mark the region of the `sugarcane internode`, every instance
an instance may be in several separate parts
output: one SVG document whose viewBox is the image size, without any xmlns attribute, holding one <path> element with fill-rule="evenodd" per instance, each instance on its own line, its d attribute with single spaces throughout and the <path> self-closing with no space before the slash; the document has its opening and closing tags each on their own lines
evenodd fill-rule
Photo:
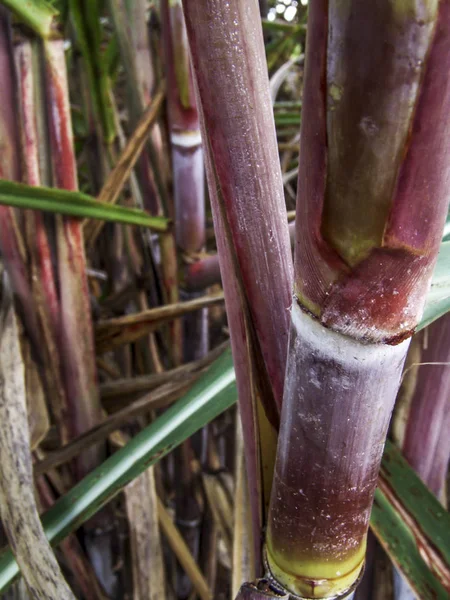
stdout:
<svg viewBox="0 0 450 600">
<path fill-rule="evenodd" d="M 267 534 L 267 559 L 270 570 L 276 579 L 292 592 L 304 598 L 323 598 L 332 597 L 350 590 L 363 568 L 369 517 L 388 425 L 408 346 L 409 340 L 396 345 L 364 343 L 326 328 L 314 317 L 306 313 L 295 298 L 291 314 L 292 323 L 286 383 Z"/>
</svg>

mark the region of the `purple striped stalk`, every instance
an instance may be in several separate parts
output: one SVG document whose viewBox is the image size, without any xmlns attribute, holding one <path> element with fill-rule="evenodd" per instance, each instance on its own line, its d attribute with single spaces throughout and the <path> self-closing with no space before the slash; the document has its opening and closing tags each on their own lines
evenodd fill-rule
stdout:
<svg viewBox="0 0 450 600">
<path fill-rule="evenodd" d="M 191 2 L 185 0 L 183 4 L 198 95 L 206 162 L 206 167 L 236 370 L 250 484 L 256 554 L 260 557 L 260 536 L 266 502 L 270 493 L 279 409 L 282 399 L 286 358 L 292 283 L 292 263 L 282 182 L 257 0 L 246 1 L 202 0 Z M 258 429 L 265 443 L 258 447 L 257 435 Z"/>
<path fill-rule="evenodd" d="M 20 181 L 19 152 L 19 146 L 16 113 L 15 107 L 17 102 L 15 90 L 14 62 L 8 13 L 4 8 L 0 7 L 0 74 L 1 78 L 0 93 L 0 178 Z M 39 346 L 40 339 L 37 316 L 35 309 L 28 278 L 28 269 L 25 245 L 21 234 L 16 212 L 9 207 L 0 206 L 0 245 L 2 257 L 9 274 L 14 292 L 19 302 L 20 313 L 28 335 L 32 341 L 35 351 Z"/>
<path fill-rule="evenodd" d="M 38 211 L 25 211 L 23 216 L 25 236 L 30 262 L 32 295 L 37 309 L 41 335 L 39 354 L 42 358 L 47 393 L 62 439 L 68 439 L 68 413 L 67 398 L 62 380 L 60 357 L 57 346 L 60 327 L 60 306 L 53 268 L 51 250 L 42 214 Z M 39 136 L 37 128 L 37 111 L 40 107 L 35 97 L 40 81 L 35 81 L 34 67 L 36 63 L 32 57 L 36 49 L 29 40 L 21 40 L 14 48 L 18 94 L 18 110 L 20 129 L 22 168 L 22 180 L 28 184 L 37 186 L 41 184 L 39 164 Z"/>
<path fill-rule="evenodd" d="M 386 433 L 411 335 L 421 315 L 448 208 L 450 173 L 450 0 L 364 2 L 357 0 L 316 0 L 310 4 L 302 120 L 294 286 L 296 296 L 291 317 L 290 345 L 275 473 L 267 535 L 267 562 L 272 575 L 288 590 L 304 598 L 328 598 L 345 594 L 358 578 L 363 567 L 368 523 Z"/>
<path fill-rule="evenodd" d="M 56 217 L 56 244 L 57 248 L 60 309 L 60 327 L 59 346 L 64 383 L 67 397 L 68 411 L 67 428 L 69 440 L 77 437 L 100 422 L 102 418 L 102 409 L 98 392 L 91 311 L 86 271 L 82 222 L 76 218 Z M 44 40 L 45 88 L 48 111 L 49 138 L 54 186 L 63 189 L 74 190 L 78 187 L 63 40 Z M 108 594 L 114 595 L 117 584 L 117 576 L 113 568 L 112 535 L 110 528 L 111 516 L 106 509 L 94 517 L 85 527 L 85 538 L 86 548 L 95 566 L 97 575 Z M 75 461 L 75 476 L 80 479 L 102 461 L 105 447 L 99 444 L 82 452 Z"/>
<path fill-rule="evenodd" d="M 190 64 L 188 42 L 182 9 L 181 0 L 162 0 L 161 5 L 162 27 L 165 57 L 165 71 L 167 79 L 167 101 L 172 158 L 175 228 L 175 241 L 184 254 L 191 255 L 202 250 L 205 242 L 204 164 L 199 119 L 194 92 Z M 201 510 L 195 496 L 195 482 L 190 464 L 192 453 L 191 441 L 187 440 L 175 452 L 175 501 L 176 523 L 196 561 L 199 557 Z M 207 310 L 202 310 L 197 313 L 184 317 L 183 353 L 185 361 L 200 359 L 206 354 L 208 346 L 208 329 Z M 192 590 L 192 585 L 188 577 L 183 573 L 178 573 L 177 589 L 179 597 L 188 597 Z"/>
<path fill-rule="evenodd" d="M 191 3 L 185 2 L 184 7 L 193 62 L 204 121 L 205 147 L 211 158 L 211 167 L 208 178 L 215 220 L 218 213 L 226 219 L 227 237 L 232 244 L 234 259 L 239 270 L 238 276 L 246 290 L 253 324 L 261 346 L 277 406 L 281 406 L 289 320 L 288 309 L 291 303 L 292 264 L 290 254 L 289 238 L 273 117 L 269 95 L 262 34 L 259 21 L 258 6 L 254 1 L 247 2 L 214 0 Z"/>
<path fill-rule="evenodd" d="M 197 253 L 202 251 L 205 241 L 204 163 L 199 118 L 193 86 L 186 29 L 183 16 L 181 1 L 163 0 L 161 5 L 165 54 L 165 71 L 167 75 L 167 89 L 168 111 L 172 157 L 175 210 L 175 233 L 178 246 L 187 254 Z"/>
<path fill-rule="evenodd" d="M 205 241 L 205 221 L 204 166 L 199 119 L 193 85 L 186 29 L 182 9 L 181 0 L 163 0 L 160 5 L 165 56 L 165 71 L 167 79 L 167 102 L 172 158 L 175 228 L 175 239 L 182 252 L 189 256 L 202 251 Z M 188 439 L 175 452 L 175 505 L 177 525 L 194 557 L 198 560 L 200 545 L 200 533 L 201 511 L 195 495 L 195 482 L 191 467 L 192 445 Z M 186 316 L 183 320 L 183 356 L 186 361 L 200 359 L 206 354 L 208 347 L 208 310 L 202 310 L 197 313 Z M 188 577 L 183 573 L 178 573 L 177 587 L 179 596 L 188 597 L 192 590 L 192 585 Z"/>
<path fill-rule="evenodd" d="M 203 250 L 205 242 L 205 214 L 204 163 L 199 118 L 193 85 L 187 36 L 181 1 L 164 0 L 161 4 L 161 10 L 165 56 L 165 70 L 167 77 L 167 100 L 172 157 L 175 225 L 175 239 L 178 246 L 187 256 L 191 256 Z M 207 352 L 208 342 L 208 332 L 207 311 L 203 310 L 195 315 L 187 316 L 184 320 L 184 358 L 189 361 L 201 358 Z"/>
<path fill-rule="evenodd" d="M 86 275 L 86 264 L 81 221 L 72 218 L 58 217 L 56 223 L 59 287 L 61 314 L 59 346 L 68 402 L 68 430 L 69 439 L 76 437 L 97 424 L 101 419 L 101 408 L 97 387 L 91 313 Z M 77 190 L 77 176 L 73 144 L 63 40 L 53 40 L 44 42 L 46 77 L 45 81 L 53 172 L 53 182 L 56 187 L 69 190 Z M 97 447 L 82 454 L 78 463 L 78 475 L 82 476 L 96 465 L 101 457 Z"/>
</svg>

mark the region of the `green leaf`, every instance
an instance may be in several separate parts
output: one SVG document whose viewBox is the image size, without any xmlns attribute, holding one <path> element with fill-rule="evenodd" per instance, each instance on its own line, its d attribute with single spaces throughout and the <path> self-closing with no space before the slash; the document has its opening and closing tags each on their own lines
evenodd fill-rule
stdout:
<svg viewBox="0 0 450 600">
<path fill-rule="evenodd" d="M 450 241 L 444 241 L 441 244 L 437 262 L 432 276 L 431 287 L 428 294 L 422 319 L 417 328 L 418 331 L 424 328 L 443 315 L 450 311 Z"/>
<path fill-rule="evenodd" d="M 8 8 L 15 14 L 17 18 L 28 26 L 42 38 L 50 38 L 55 29 L 55 19 L 59 13 L 49 1 L 45 0 L 1 0 L 1 3 Z"/>
<path fill-rule="evenodd" d="M 106 62 L 101 51 L 101 42 L 100 8 L 98 1 L 87 0 L 69 0 L 70 6 L 70 12 L 77 40 L 85 63 L 89 86 L 95 112 L 102 125 L 103 135 L 106 143 L 110 144 L 114 141 L 116 133 L 114 118 L 114 110 L 111 99 L 111 84 Z"/>
<path fill-rule="evenodd" d="M 43 517 L 44 530 L 50 542 L 56 544 L 72 531 L 78 527 L 125 487 L 131 481 L 189 437 L 235 403 L 237 395 L 231 351 L 227 349 L 194 385 L 185 396 L 173 405 L 161 416 L 86 477 L 55 504 Z M 8 586 L 18 574 L 18 568 L 11 551 L 7 550 L 0 558 L 0 593 L 4 592 Z"/>
<path fill-rule="evenodd" d="M 405 576 L 419 598 L 428 598 L 445 599 L 449 597 L 440 580 L 449 577 L 450 561 L 450 516 L 409 465 L 392 443 L 387 442 L 382 463 L 380 485 L 376 492 L 371 519 L 372 529 L 392 560 Z M 429 569 L 427 563 L 432 566 L 434 573 Z"/>
<path fill-rule="evenodd" d="M 277 127 L 286 126 L 290 126 L 294 125 L 300 127 L 301 122 L 301 118 L 300 111 L 296 112 L 289 112 L 276 112 L 274 117 L 275 119 L 275 124 Z"/>
<path fill-rule="evenodd" d="M 132 225 L 147 227 L 155 231 L 164 232 L 168 230 L 171 221 L 163 217 L 154 217 L 139 209 L 131 208 L 100 202 L 91 196 L 77 191 L 70 191 L 44 187 L 36 187 L 5 180 L 0 180 L 0 204 L 25 209 L 39 210 L 81 218 L 95 219 Z"/>
</svg>

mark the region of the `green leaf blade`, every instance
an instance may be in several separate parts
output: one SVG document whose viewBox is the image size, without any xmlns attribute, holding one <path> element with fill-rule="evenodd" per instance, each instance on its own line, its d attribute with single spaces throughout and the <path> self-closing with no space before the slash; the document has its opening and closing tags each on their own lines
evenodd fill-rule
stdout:
<svg viewBox="0 0 450 600">
<path fill-rule="evenodd" d="M 39 210 L 79 218 L 94 219 L 146 227 L 157 232 L 167 232 L 170 226 L 170 220 L 163 217 L 155 217 L 139 209 L 131 208 L 100 202 L 94 198 L 81 192 L 42 187 L 36 187 L 5 180 L 0 180 L 0 204 L 23 209 Z"/>
<path fill-rule="evenodd" d="M 426 301 L 424 312 L 421 320 L 417 328 L 417 332 L 429 325 L 434 321 L 445 314 L 450 311 L 450 241 L 445 241 L 441 243 L 437 262 L 433 274 L 430 289 Z"/>
</svg>

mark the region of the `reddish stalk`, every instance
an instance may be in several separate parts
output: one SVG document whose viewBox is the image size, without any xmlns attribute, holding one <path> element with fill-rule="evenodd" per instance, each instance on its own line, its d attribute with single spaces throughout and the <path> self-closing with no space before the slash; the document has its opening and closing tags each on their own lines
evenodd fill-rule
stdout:
<svg viewBox="0 0 450 600">
<path fill-rule="evenodd" d="M 14 62 L 11 39 L 11 32 L 8 12 L 0 6 L 0 71 L 2 84 L 0 88 L 0 139 L 2 145 L 0 155 L 0 178 L 19 181 L 20 177 L 18 132 L 16 127 L 15 108 L 17 101 L 15 90 Z M 9 274 L 14 293 L 19 301 L 20 313 L 28 334 L 33 344 L 34 350 L 38 349 L 40 339 L 36 312 L 29 284 L 27 258 L 25 246 L 17 219 L 16 211 L 8 207 L 0 206 L 0 244 L 2 256 Z"/>
<path fill-rule="evenodd" d="M 221 0 L 201 1 L 193 3 L 185 1 L 183 5 L 200 104 L 202 131 L 206 156 L 207 173 L 233 349 L 247 457 L 253 511 L 256 561 L 260 555 L 260 536 L 265 499 L 269 495 L 278 413 L 281 404 L 288 332 L 289 308 L 291 301 L 292 266 L 283 190 L 271 104 L 258 6 L 256 2 L 226 2 Z M 257 439 L 258 427 L 265 439 L 261 457 Z M 265 486 L 264 495 L 261 480 L 263 476 Z"/>
<path fill-rule="evenodd" d="M 175 233 L 178 246 L 188 255 L 199 252 L 203 249 L 205 238 L 204 166 L 199 118 L 193 87 L 186 30 L 182 10 L 181 2 L 170 3 L 166 0 L 161 3 L 165 55 L 166 59 L 168 114 L 169 119 L 174 183 L 175 217 Z"/>
<path fill-rule="evenodd" d="M 90 303 L 86 274 L 86 264 L 81 221 L 72 218 L 60 217 L 56 219 L 56 227 L 61 318 L 59 346 L 69 407 L 68 424 L 68 441 L 97 424 L 101 419 L 101 407 L 98 396 Z M 53 168 L 53 182 L 56 187 L 69 190 L 77 190 L 77 179 L 71 123 L 63 40 L 46 41 L 44 45 L 46 77 L 46 88 L 51 155 Z M 97 448 L 81 455 L 77 468 L 79 477 L 85 474 L 97 464 L 101 456 L 101 451 Z"/>
<path fill-rule="evenodd" d="M 59 216 L 56 220 L 56 238 L 61 315 L 59 345 L 64 383 L 68 402 L 68 442 L 100 422 L 102 417 L 102 410 L 97 387 L 95 352 L 88 285 L 86 275 L 86 263 L 81 220 Z M 54 187 L 70 190 L 77 189 L 77 176 L 70 111 L 63 40 L 44 41 L 45 87 L 48 111 L 49 141 L 51 153 Z M 111 544 L 111 516 L 104 512 L 98 514 L 85 529 L 87 551 L 97 559 L 98 577 L 109 594 L 113 594 L 117 584 L 117 576 L 113 569 L 113 560 Z M 76 477 L 80 478 L 101 462 L 104 454 L 104 445 L 96 445 L 79 454 L 75 462 Z"/>
<path fill-rule="evenodd" d="M 285 588 L 301 597 L 327 598 L 345 594 L 359 577 L 364 561 L 367 528 L 387 428 L 411 334 L 421 316 L 448 209 L 448 182 L 450 175 L 450 124 L 436 126 L 450 111 L 450 83 L 446 74 L 450 66 L 450 1 L 414 3 L 367 3 L 319 0 L 310 5 L 302 124 L 296 228 L 295 302 L 292 311 L 291 340 L 267 540 L 269 569 Z"/>
<path fill-rule="evenodd" d="M 221 282 L 221 278 L 219 262 L 219 257 L 216 255 L 212 255 L 193 262 L 185 267 L 184 274 L 184 284 L 186 289 L 193 292 L 197 291 L 201 291 L 206 288 Z"/>
<path fill-rule="evenodd" d="M 167 75 L 167 101 L 172 156 L 175 230 L 175 239 L 179 249 L 189 257 L 203 250 L 205 239 L 204 163 L 198 111 L 193 86 L 186 29 L 182 9 L 181 0 L 175 2 L 163 0 L 161 7 L 162 26 L 165 55 L 165 71 Z M 199 557 L 201 512 L 196 498 L 194 476 L 191 469 L 192 447 L 191 441 L 187 440 L 182 446 L 175 451 L 175 493 L 176 519 L 178 527 L 195 559 Z M 202 358 L 208 350 L 208 328 L 207 309 L 184 317 L 183 358 L 187 361 Z M 192 589 L 192 585 L 187 575 L 178 576 L 178 596 L 188 597 Z"/>
<path fill-rule="evenodd" d="M 60 307 L 54 274 L 51 250 L 42 214 L 37 211 L 24 211 L 24 228 L 30 261 L 31 279 L 31 289 L 37 310 L 41 335 L 44 341 L 39 346 L 42 365 L 47 394 L 62 439 L 68 439 L 68 410 L 67 399 L 61 377 L 61 365 L 59 353 L 57 348 L 60 325 Z M 35 53 L 36 47 L 32 48 L 32 43 L 23 39 L 15 48 L 15 56 L 18 91 L 19 118 L 20 126 L 23 181 L 31 185 L 41 185 L 41 179 L 39 165 L 39 137 L 36 121 L 39 104 L 35 100 L 39 82 L 35 81 L 34 67 L 37 63 Z"/>
<path fill-rule="evenodd" d="M 251 314 L 260 343 L 277 404 L 281 407 L 288 332 L 288 311 L 291 301 L 291 262 L 286 214 L 273 119 L 266 77 L 263 40 L 259 24 L 258 6 L 252 1 L 243 5 L 235 1 L 228 4 L 217 0 L 209 3 L 198 2 L 184 5 L 192 56 L 205 125 L 205 146 L 214 160 L 214 173 L 208 173 L 208 184 L 220 186 L 212 198 L 215 220 L 219 211 L 226 218 L 239 272 L 249 300 Z"/>
</svg>

